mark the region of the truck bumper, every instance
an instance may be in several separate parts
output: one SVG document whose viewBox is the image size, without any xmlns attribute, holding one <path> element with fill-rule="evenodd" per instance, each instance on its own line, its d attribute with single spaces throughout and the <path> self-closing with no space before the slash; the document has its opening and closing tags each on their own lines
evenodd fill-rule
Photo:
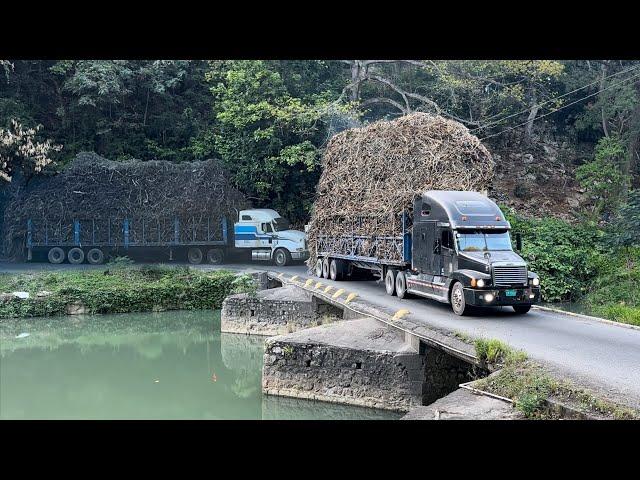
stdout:
<svg viewBox="0 0 640 480">
<path fill-rule="evenodd" d="M 484 289 L 464 288 L 465 301 L 468 305 L 479 306 L 499 306 L 522 305 L 532 305 L 540 302 L 540 287 L 521 287 L 510 289 L 503 288 L 497 289 Z M 486 301 L 486 295 L 491 293 L 494 297 L 492 301 Z M 515 296 L 507 296 L 508 291 L 515 292 Z"/>
<path fill-rule="evenodd" d="M 294 260 L 306 260 L 310 257 L 309 251 L 293 251 L 295 252 L 290 252 L 291 254 L 291 258 Z"/>
</svg>

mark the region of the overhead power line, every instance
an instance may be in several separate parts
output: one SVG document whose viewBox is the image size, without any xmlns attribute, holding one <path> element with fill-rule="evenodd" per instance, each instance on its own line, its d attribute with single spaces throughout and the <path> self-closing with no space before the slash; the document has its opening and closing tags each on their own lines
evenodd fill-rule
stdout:
<svg viewBox="0 0 640 480">
<path fill-rule="evenodd" d="M 556 97 L 554 97 L 539 104 L 540 107 L 565 97 L 601 82 L 604 79 L 600 79 Z M 529 111 L 529 108 L 527 108 L 499 119 L 493 122 L 489 122 L 483 125 L 468 130 L 471 132 L 489 127 L 490 126 L 500 123 L 510 118 L 520 115 Z M 640 66 L 637 66 L 624 70 L 619 71 L 603 78 L 608 79 L 622 74 L 637 70 Z M 490 120 L 500 115 L 496 114 L 484 120 Z"/>
<path fill-rule="evenodd" d="M 543 118 L 566 108 L 596 95 L 611 88 L 618 86 L 635 78 L 640 77 L 640 73 L 639 73 L 614 84 L 612 84 L 593 93 L 572 102 L 563 106 L 553 110 L 543 115 L 538 116 L 535 120 Z M 521 123 L 503 130 L 494 134 L 483 137 L 480 140 L 482 141 L 486 139 L 494 137 L 501 134 L 515 129 L 521 126 L 525 125 L 530 121 L 526 121 Z"/>
</svg>

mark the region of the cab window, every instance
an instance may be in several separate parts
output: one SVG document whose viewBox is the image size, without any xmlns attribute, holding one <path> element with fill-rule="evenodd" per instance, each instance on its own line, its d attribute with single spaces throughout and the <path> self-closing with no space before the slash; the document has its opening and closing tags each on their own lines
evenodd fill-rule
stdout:
<svg viewBox="0 0 640 480">
<path fill-rule="evenodd" d="M 252 217 L 249 215 L 242 215 L 242 220 L 245 221 L 252 221 Z"/>
<path fill-rule="evenodd" d="M 266 233 L 272 233 L 273 231 L 271 223 L 262 223 L 262 231 Z"/>
</svg>

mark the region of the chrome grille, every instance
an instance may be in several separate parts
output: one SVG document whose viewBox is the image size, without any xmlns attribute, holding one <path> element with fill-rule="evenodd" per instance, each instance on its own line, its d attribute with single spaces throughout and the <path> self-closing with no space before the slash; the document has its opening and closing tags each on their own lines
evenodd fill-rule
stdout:
<svg viewBox="0 0 640 480">
<path fill-rule="evenodd" d="M 527 270 L 526 266 L 493 266 L 494 285 L 527 285 Z"/>
</svg>

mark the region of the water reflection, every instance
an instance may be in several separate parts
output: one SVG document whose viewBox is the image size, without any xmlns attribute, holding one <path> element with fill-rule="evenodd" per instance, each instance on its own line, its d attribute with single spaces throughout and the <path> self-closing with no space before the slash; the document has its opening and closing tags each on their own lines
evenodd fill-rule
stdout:
<svg viewBox="0 0 640 480">
<path fill-rule="evenodd" d="M 343 419 L 396 418 L 394 413 L 324 403 L 263 396 L 261 392 L 261 375 L 264 338 L 219 333 L 219 312 L 200 311 L 5 320 L 0 323 L 0 418 L 83 419 L 283 419 L 294 418 Z M 29 333 L 27 337 L 17 338 L 22 333 Z"/>
</svg>

